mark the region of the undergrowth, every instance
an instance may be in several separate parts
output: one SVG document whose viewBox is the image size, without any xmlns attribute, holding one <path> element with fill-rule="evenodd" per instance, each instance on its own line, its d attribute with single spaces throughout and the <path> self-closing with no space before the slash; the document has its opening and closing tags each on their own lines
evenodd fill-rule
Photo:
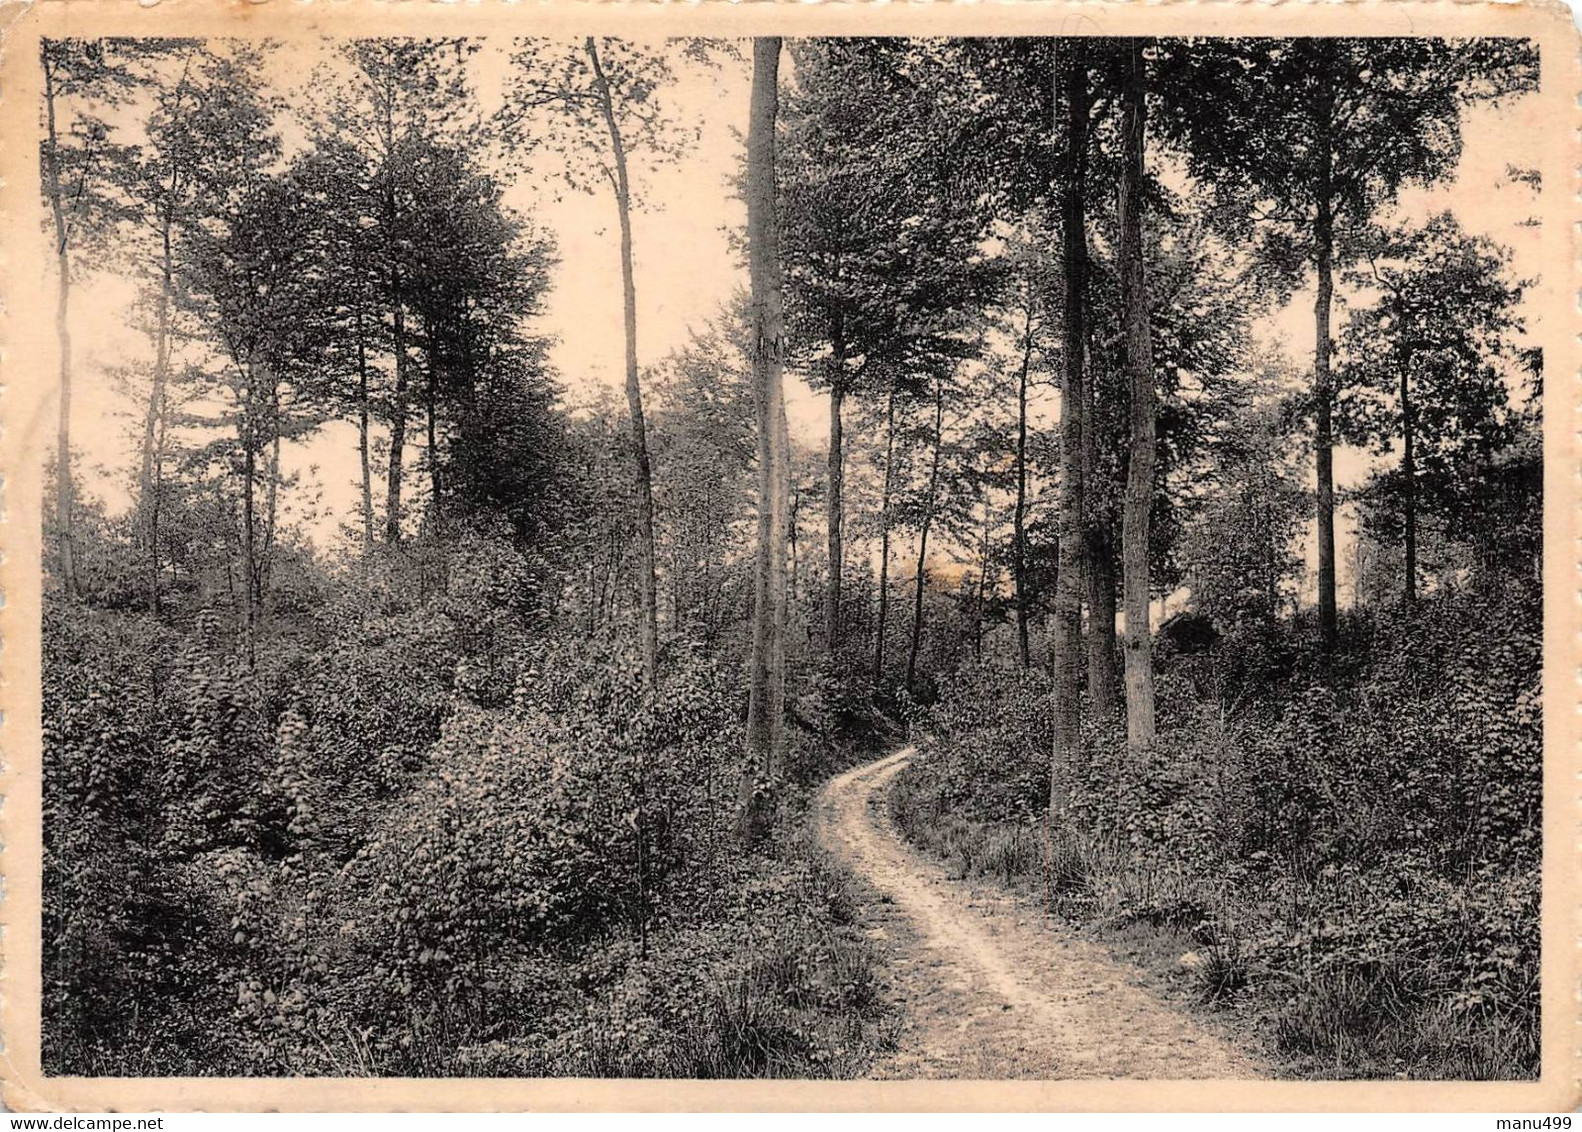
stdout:
<svg viewBox="0 0 1582 1132">
<path fill-rule="evenodd" d="M 982 668 L 964 672 L 933 710 L 920 754 L 897 779 L 891 809 L 903 834 L 967 877 L 993 878 L 1152 965 L 1161 982 L 1245 1024 L 1291 1073 L 1322 1078 L 1521 1079 L 1537 1075 L 1539 1044 L 1539 794 L 1542 766 L 1538 621 L 1532 602 L 1483 607 L 1470 598 L 1445 598 L 1409 616 L 1389 614 L 1352 624 L 1332 683 L 1298 667 L 1278 684 L 1227 685 L 1228 669 L 1256 667 L 1228 641 L 1215 655 L 1178 660 L 1161 678 L 1160 735 L 1147 760 L 1130 761 L 1119 724 L 1088 728 L 1082 761 L 1068 777 L 1069 807 L 1049 820 L 1050 681 L 1039 672 Z"/>
</svg>

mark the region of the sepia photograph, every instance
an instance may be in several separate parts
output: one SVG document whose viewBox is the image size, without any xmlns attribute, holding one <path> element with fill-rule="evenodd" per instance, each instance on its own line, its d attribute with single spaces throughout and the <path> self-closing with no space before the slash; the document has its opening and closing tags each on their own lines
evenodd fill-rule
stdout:
<svg viewBox="0 0 1582 1132">
<path fill-rule="evenodd" d="M 7 732 L 35 727 L 34 815 L 6 804 L 8 892 L 30 898 L 33 980 L 37 1080 L 299 1078 L 920 1081 L 1525 1082 L 1572 1080 L 1573 985 L 1547 985 L 1541 914 L 1573 915 L 1543 870 L 1574 868 L 1574 739 L 1546 759 L 1545 711 L 1575 715 L 1575 659 L 1546 660 L 1546 591 L 1575 599 L 1576 542 L 1545 537 L 1546 375 L 1576 329 L 1569 211 L 1573 122 L 1547 117 L 1555 41 L 1464 20 L 1455 34 L 1183 34 L 1136 24 L 999 35 L 886 28 L 766 35 L 729 21 L 688 34 L 526 19 L 402 28 L 370 16 L 355 27 L 52 24 L 5 47 L 7 166 L 6 526 L 33 532 L 7 550 L 5 679 Z M 1550 492 L 1575 511 L 1574 438 L 1550 432 Z M 26 819 L 38 844 L 32 880 L 14 845 Z"/>
</svg>

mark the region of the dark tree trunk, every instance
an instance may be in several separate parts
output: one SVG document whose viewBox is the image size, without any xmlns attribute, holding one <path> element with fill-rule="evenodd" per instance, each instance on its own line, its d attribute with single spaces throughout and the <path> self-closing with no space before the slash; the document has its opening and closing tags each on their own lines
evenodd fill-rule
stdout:
<svg viewBox="0 0 1582 1132">
<path fill-rule="evenodd" d="M 980 568 L 974 604 L 973 658 L 981 660 L 987 596 L 989 591 L 988 577 L 990 566 L 991 542 L 990 537 L 992 509 L 986 497 L 983 503 L 983 524 L 980 548 Z M 1026 658 L 1024 653 L 1022 666 L 1026 667 Z"/>
<path fill-rule="evenodd" d="M 365 335 L 362 312 L 359 308 L 356 318 L 356 331 L 358 378 L 358 399 L 359 459 L 363 548 L 365 554 L 371 550 L 374 542 L 374 519 L 370 451 L 370 407 Z"/>
<path fill-rule="evenodd" d="M 148 568 L 149 610 L 158 615 L 161 606 L 159 547 L 160 502 L 159 493 L 162 476 L 162 437 L 169 366 L 170 308 L 173 289 L 173 255 L 171 221 L 168 203 L 161 224 L 161 271 L 160 290 L 156 300 L 155 327 L 155 362 L 149 399 L 146 409 L 141 454 L 138 509 Z"/>
<path fill-rule="evenodd" d="M 888 395 L 886 425 L 886 447 L 880 519 L 881 529 L 881 544 L 876 631 L 873 665 L 873 680 L 876 691 L 883 682 L 889 603 L 888 598 L 891 520 L 890 510 L 893 481 L 896 394 L 893 386 Z"/>
<path fill-rule="evenodd" d="M 390 448 L 387 464 L 385 534 L 387 543 L 395 547 L 402 539 L 402 505 L 404 449 L 408 410 L 408 366 L 404 302 L 404 288 L 396 238 L 398 207 L 393 181 L 388 176 L 383 203 L 386 253 L 389 257 L 389 274 L 395 379 L 390 409 L 391 415 Z M 394 111 L 396 99 L 394 91 L 388 91 L 383 103 L 383 141 L 387 174 L 396 142 Z"/>
<path fill-rule="evenodd" d="M 788 536 L 789 570 L 788 589 L 790 602 L 794 608 L 798 597 L 799 573 L 798 550 L 798 532 L 801 504 L 800 490 L 792 490 L 789 494 Z"/>
<path fill-rule="evenodd" d="M 1110 721 L 1119 710 L 1120 688 L 1115 624 L 1117 596 L 1115 554 L 1115 518 L 1108 505 L 1107 492 L 1100 492 L 1099 441 L 1100 434 L 1097 384 L 1092 363 L 1091 324 L 1084 325 L 1084 347 L 1089 358 L 1083 369 L 1082 396 L 1083 400 L 1082 453 L 1084 492 L 1082 536 L 1083 572 L 1083 597 L 1087 612 L 1085 632 L 1087 708 L 1095 719 Z"/>
<path fill-rule="evenodd" d="M 392 398 L 390 448 L 387 471 L 386 540 L 392 546 L 400 544 L 402 536 L 403 459 L 408 410 L 408 363 L 401 275 L 398 267 L 391 274 L 393 301 L 393 342 L 395 369 L 395 383 Z"/>
<path fill-rule="evenodd" d="M 1022 357 L 1018 379 L 1015 502 L 1013 517 L 1012 566 L 1016 616 L 1018 654 L 1021 667 L 1026 671 L 1031 665 L 1029 639 L 1029 597 L 1026 586 L 1027 541 L 1026 537 L 1027 451 L 1028 428 L 1027 411 L 1029 376 L 1033 343 L 1033 319 L 1031 298 L 1029 294 L 1024 329 Z"/>
<path fill-rule="evenodd" d="M 278 508 L 282 436 L 278 385 L 271 382 L 269 401 L 270 456 L 268 466 L 263 546 L 259 564 L 259 602 L 261 610 L 271 586 Z"/>
<path fill-rule="evenodd" d="M 778 102 L 778 67 L 781 42 L 776 36 L 755 39 L 748 150 L 747 189 L 752 326 L 752 358 L 757 423 L 758 535 L 756 557 L 753 629 L 745 760 L 739 798 L 739 833 L 748 843 L 760 839 L 767 830 L 774 808 L 773 782 L 783 755 L 786 603 L 786 464 L 783 380 L 784 334 L 778 225 L 776 213 L 774 135 Z"/>
<path fill-rule="evenodd" d="M 1417 597 L 1417 559 L 1416 516 L 1417 508 L 1414 411 L 1411 398 L 1410 375 L 1411 355 L 1409 352 L 1401 363 L 1400 386 L 1403 444 L 1402 471 L 1403 485 L 1405 578 L 1404 583 L 1404 599 L 1407 606 L 1414 605 Z"/>
<path fill-rule="evenodd" d="M 1117 592 L 1114 535 L 1109 525 L 1090 515 L 1089 528 L 1085 537 L 1084 597 L 1088 611 L 1086 640 L 1087 674 L 1086 686 L 1090 709 L 1095 718 L 1109 719 L 1118 711 L 1120 696 L 1116 634 Z M 1095 480 L 1091 464 L 1086 478 L 1090 489 Z M 1091 434 L 1093 430 L 1091 414 L 1084 425 Z"/>
<path fill-rule="evenodd" d="M 914 687 L 924 619 L 927 547 L 935 512 L 942 442 L 942 429 L 944 398 L 943 383 L 936 380 L 933 447 L 925 508 L 921 524 L 915 580 L 913 622 L 905 678 L 906 686 L 910 691 Z"/>
<path fill-rule="evenodd" d="M 776 501 L 780 551 L 779 568 L 781 580 L 779 590 L 781 605 L 780 630 L 783 646 L 789 635 L 790 624 L 794 609 L 795 534 L 794 530 L 795 514 L 792 504 L 791 446 L 788 417 L 785 411 L 783 389 L 784 349 L 782 344 L 780 351 L 781 376 L 776 384 L 781 391 L 775 401 L 778 437 Z M 776 292 L 781 296 L 777 301 L 779 337 L 784 340 L 783 314 L 784 302 L 777 271 L 776 276 Z M 778 223 L 775 232 L 775 264 L 779 262 Z"/>
<path fill-rule="evenodd" d="M 174 295 L 174 215 L 178 193 L 182 188 L 181 164 L 171 157 L 168 177 L 162 184 L 158 208 L 160 251 L 160 287 L 156 300 L 155 325 L 155 361 L 145 418 L 139 479 L 138 514 L 147 562 L 150 611 L 157 615 L 161 610 L 161 569 L 159 551 L 163 465 L 168 412 L 167 397 L 170 364 L 171 312 Z M 186 55 L 174 109 L 179 115 L 184 104 L 191 61 L 191 54 Z"/>
<path fill-rule="evenodd" d="M 635 284 L 632 256 L 631 202 L 625 146 L 614 112 L 613 99 L 594 37 L 585 38 L 585 48 L 594 73 L 601 113 L 609 136 L 613 158 L 615 191 L 619 220 L 625 342 L 625 386 L 636 471 L 638 523 L 639 631 L 645 682 L 650 691 L 657 685 L 658 649 L 656 564 L 651 463 L 647 443 L 645 416 L 638 369 Z"/>
<path fill-rule="evenodd" d="M 1142 40 L 1129 40 L 1124 68 L 1122 159 L 1119 205 L 1122 301 L 1130 395 L 1130 444 L 1122 536 L 1123 587 L 1124 591 L 1126 711 L 1128 748 L 1134 759 L 1151 748 L 1155 735 L 1154 677 L 1151 648 L 1150 603 L 1150 512 L 1154 489 L 1156 446 L 1156 406 L 1147 285 L 1142 238 L 1146 96 Z"/>
<path fill-rule="evenodd" d="M 427 354 L 425 401 L 426 431 L 426 453 L 430 482 L 430 515 L 437 524 L 441 514 L 441 470 L 437 435 L 438 377 L 441 352 L 435 341 L 436 328 L 430 325 L 430 342 Z"/>
<path fill-rule="evenodd" d="M 1330 324 L 1333 290 L 1334 201 L 1331 134 L 1334 97 L 1330 76 L 1321 68 L 1314 143 L 1318 162 L 1317 206 L 1314 227 L 1315 263 L 1316 269 L 1314 391 L 1316 406 L 1316 509 L 1318 561 L 1318 605 L 1321 646 L 1326 658 L 1333 652 L 1338 633 L 1334 517 L 1331 340 Z"/>
<path fill-rule="evenodd" d="M 830 399 L 830 435 L 827 460 L 827 545 L 829 562 L 824 611 L 826 648 L 832 657 L 840 644 L 843 564 L 844 505 L 843 500 L 844 469 L 842 412 L 845 395 L 842 354 L 845 345 L 836 334 L 831 368 Z"/>
<path fill-rule="evenodd" d="M 1051 810 L 1057 814 L 1066 807 L 1067 784 L 1079 758 L 1081 727 L 1081 696 L 1085 671 L 1082 629 L 1085 512 L 1084 426 L 1086 395 L 1084 361 L 1087 258 L 1084 185 L 1089 109 L 1086 45 L 1074 38 L 1060 42 L 1061 83 L 1065 96 L 1066 140 L 1059 185 L 1064 281 L 1061 433 L 1060 544 L 1055 599 L 1054 753 L 1051 780 Z"/>
<path fill-rule="evenodd" d="M 255 512 L 257 427 L 256 414 L 256 377 L 250 362 L 246 368 L 246 387 L 243 398 L 242 438 L 243 458 L 243 513 L 244 655 L 250 669 L 256 662 L 256 639 L 258 623 L 258 562 Z"/>
</svg>

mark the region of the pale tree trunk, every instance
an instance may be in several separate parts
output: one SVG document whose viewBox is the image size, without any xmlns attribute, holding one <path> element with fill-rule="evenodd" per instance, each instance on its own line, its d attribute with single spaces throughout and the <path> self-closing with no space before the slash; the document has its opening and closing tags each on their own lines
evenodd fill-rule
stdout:
<svg viewBox="0 0 1582 1132">
<path fill-rule="evenodd" d="M 941 452 L 944 397 L 943 383 L 936 380 L 933 447 L 925 508 L 921 525 L 915 578 L 913 622 L 905 679 L 908 690 L 913 689 L 920 648 L 925 606 L 926 561 L 928 542 L 935 511 Z"/>
<path fill-rule="evenodd" d="M 1016 488 L 1013 518 L 1012 567 L 1016 610 L 1017 643 L 1020 666 L 1025 670 L 1030 668 L 1029 625 L 1030 614 L 1025 576 L 1027 565 L 1026 518 L 1028 416 L 1028 387 L 1033 344 L 1032 296 L 1029 292 L 1024 329 L 1022 356 L 1018 380 L 1016 462 Z"/>
<path fill-rule="evenodd" d="M 886 447 L 880 518 L 881 529 L 877 619 L 873 667 L 873 679 L 876 691 L 883 682 L 889 599 L 888 598 L 891 520 L 890 514 L 893 483 L 896 393 L 893 385 L 888 395 L 886 425 Z"/>
<path fill-rule="evenodd" d="M 46 59 L 44 63 L 44 89 L 47 125 L 44 170 L 53 223 L 57 276 L 55 326 L 59 359 L 58 378 L 59 396 L 57 438 L 56 518 L 59 534 L 61 581 L 64 594 L 69 599 L 76 597 L 78 590 L 76 571 L 73 521 L 74 489 L 71 468 L 70 430 L 72 350 L 69 317 L 71 275 L 68 247 L 68 229 L 60 179 L 53 65 Z"/>
<path fill-rule="evenodd" d="M 1129 466 L 1123 520 L 1122 545 L 1125 628 L 1125 671 L 1128 750 L 1135 759 L 1152 747 L 1155 734 L 1154 678 L 1151 647 L 1150 602 L 1150 511 L 1154 487 L 1156 452 L 1156 399 L 1142 233 L 1146 93 L 1142 41 L 1132 39 L 1126 48 L 1119 211 L 1121 223 L 1120 254 L 1123 317 L 1125 321 L 1126 362 L 1131 393 Z"/>
<path fill-rule="evenodd" d="M 614 169 L 613 179 L 619 217 L 625 344 L 625 390 L 628 404 L 636 474 L 638 529 L 639 634 L 646 686 L 651 692 L 657 683 L 658 644 L 654 517 L 650 458 L 647 445 L 645 416 L 638 370 L 635 284 L 633 268 L 630 193 L 625 146 L 615 115 L 612 96 L 594 38 L 587 37 L 584 44 L 594 75 L 602 114 L 611 144 Z"/>
<path fill-rule="evenodd" d="M 1066 143 L 1059 192 L 1062 234 L 1062 263 L 1064 275 L 1061 427 L 1060 545 L 1055 597 L 1054 747 L 1051 780 L 1051 812 L 1057 816 L 1066 806 L 1070 778 L 1076 768 L 1081 738 L 1081 697 L 1085 670 L 1082 631 L 1083 563 L 1085 516 L 1085 473 L 1083 455 L 1084 411 L 1086 396 L 1083 357 L 1085 338 L 1084 315 L 1087 256 L 1083 181 L 1089 110 L 1085 45 L 1069 39 L 1060 43 L 1066 124 Z"/>
<path fill-rule="evenodd" d="M 1318 559 L 1318 595 L 1321 648 L 1326 659 L 1332 654 L 1338 634 L 1334 516 L 1331 348 L 1330 318 L 1333 293 L 1333 263 L 1334 199 L 1331 136 L 1334 96 L 1327 74 L 1321 73 L 1314 143 L 1318 161 L 1317 208 L 1314 227 L 1316 269 L 1314 391 L 1316 406 L 1316 507 Z"/>
<path fill-rule="evenodd" d="M 777 37 L 755 38 L 747 169 L 748 226 L 752 324 L 752 360 L 757 423 L 758 534 L 755 571 L 754 611 L 745 761 L 739 796 L 739 832 L 746 842 L 758 841 L 766 832 L 774 809 L 773 783 L 783 756 L 785 695 L 787 460 L 783 388 L 784 328 L 778 226 L 775 193 L 775 129 L 778 101 L 778 69 L 781 40 Z"/>
</svg>

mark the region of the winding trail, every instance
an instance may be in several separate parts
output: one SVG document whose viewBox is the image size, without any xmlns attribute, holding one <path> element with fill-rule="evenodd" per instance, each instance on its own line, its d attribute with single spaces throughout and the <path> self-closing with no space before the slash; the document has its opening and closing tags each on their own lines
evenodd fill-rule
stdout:
<svg viewBox="0 0 1582 1132">
<path fill-rule="evenodd" d="M 1139 985 L 1140 972 L 1117 962 L 1102 946 L 1074 938 L 1034 908 L 1009 893 L 957 880 L 903 842 L 890 820 L 886 803 L 889 784 L 916 752 L 910 747 L 832 778 L 820 794 L 815 825 L 820 842 L 857 877 L 864 892 L 863 923 L 883 957 L 892 992 L 907 1014 L 895 1053 L 875 1068 L 873 1076 L 884 1078 L 1218 1078 L 1259 1076 L 1261 1067 L 1196 1021 Z"/>
</svg>

